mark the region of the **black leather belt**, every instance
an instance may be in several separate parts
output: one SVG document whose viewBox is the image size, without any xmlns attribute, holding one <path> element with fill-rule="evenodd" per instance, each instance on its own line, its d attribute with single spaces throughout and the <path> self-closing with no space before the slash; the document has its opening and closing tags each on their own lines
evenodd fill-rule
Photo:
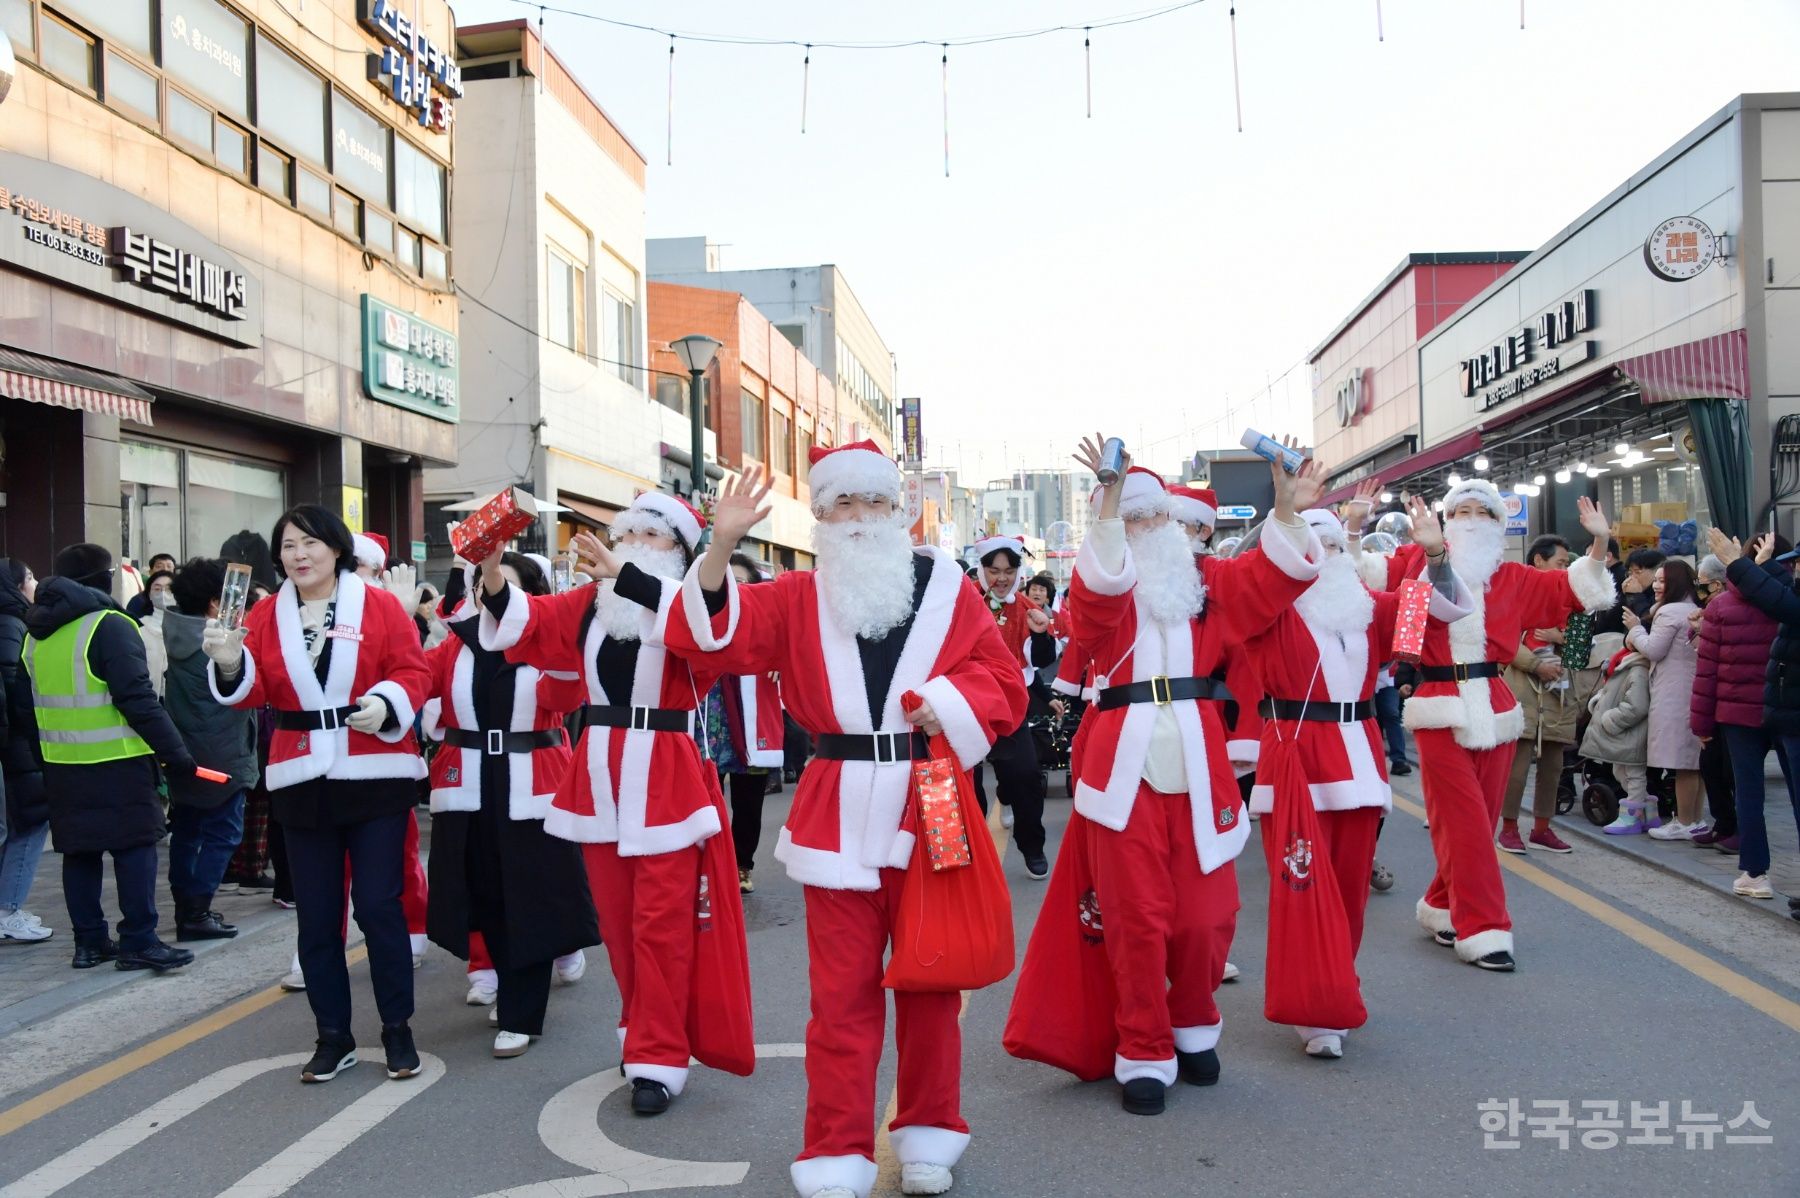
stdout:
<svg viewBox="0 0 1800 1198">
<path fill-rule="evenodd" d="M 1104 688 L 1098 692 L 1097 705 L 1102 711 L 1139 703 L 1152 703 L 1161 706 L 1177 701 L 1194 699 L 1230 702 L 1235 698 L 1222 681 L 1211 677 L 1170 678 L 1160 676 L 1144 681 Z"/>
<path fill-rule="evenodd" d="M 850 761 L 874 761 L 877 765 L 925 759 L 929 756 L 926 735 L 921 732 L 867 734 L 820 734 L 814 738 L 815 756 L 824 759 Z"/>
<path fill-rule="evenodd" d="M 1265 697 L 1258 706 L 1262 719 L 1298 720 L 1339 724 L 1352 724 L 1373 718 L 1373 703 L 1369 700 L 1342 703 L 1323 701 L 1300 701 L 1288 699 L 1276 699 Z"/>
<path fill-rule="evenodd" d="M 276 712 L 276 726 L 280 729 L 294 731 L 335 730 L 346 725 L 349 717 L 359 710 L 357 705 L 317 710 L 280 710 Z"/>
<path fill-rule="evenodd" d="M 585 726 L 601 726 L 663 732 L 690 732 L 692 713 L 686 710 L 602 705 L 589 705 L 583 708 L 583 721 Z"/>
<path fill-rule="evenodd" d="M 1500 676 L 1501 665 L 1491 662 L 1479 662 L 1447 666 L 1420 666 L 1420 678 L 1426 682 L 1461 682 L 1479 678 L 1495 678 Z"/>
<path fill-rule="evenodd" d="M 500 756 L 508 754 L 527 754 L 539 749 L 557 747 L 563 743 L 563 734 L 560 728 L 520 732 L 510 732 L 498 729 L 484 731 L 458 728 L 448 728 L 444 730 L 444 743 L 466 750 L 478 750 L 488 756 Z"/>
</svg>

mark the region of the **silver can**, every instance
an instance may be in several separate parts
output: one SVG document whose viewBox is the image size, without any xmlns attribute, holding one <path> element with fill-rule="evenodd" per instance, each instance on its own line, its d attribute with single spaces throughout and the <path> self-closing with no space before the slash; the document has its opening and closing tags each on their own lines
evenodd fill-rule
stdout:
<svg viewBox="0 0 1800 1198">
<path fill-rule="evenodd" d="M 1123 470 L 1123 463 L 1125 448 L 1123 440 L 1115 437 L 1106 439 L 1102 447 L 1099 467 L 1095 474 L 1100 485 L 1109 487 L 1117 482 Z"/>
</svg>

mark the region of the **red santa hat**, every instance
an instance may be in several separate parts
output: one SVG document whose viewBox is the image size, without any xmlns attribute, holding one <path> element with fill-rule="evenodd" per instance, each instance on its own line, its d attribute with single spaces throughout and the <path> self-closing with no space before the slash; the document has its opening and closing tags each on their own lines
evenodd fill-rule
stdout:
<svg viewBox="0 0 1800 1198">
<path fill-rule="evenodd" d="M 389 556 L 389 544 L 385 536 L 375 533 L 359 533 L 353 535 L 353 547 L 355 560 L 358 564 L 365 565 L 378 572 L 386 568 Z"/>
<path fill-rule="evenodd" d="M 985 564 L 988 557 L 1001 551 L 1008 551 L 1022 563 L 1027 555 L 1022 541 L 1018 538 L 1000 535 L 994 535 L 979 540 L 974 547 L 977 560 Z"/>
<path fill-rule="evenodd" d="M 1446 517 L 1452 514 L 1459 503 L 1471 499 L 1479 501 L 1493 516 L 1496 520 L 1505 521 L 1507 517 L 1505 506 L 1498 488 L 1490 481 L 1480 478 L 1468 478 L 1449 488 L 1443 500 L 1443 512 Z"/>
<path fill-rule="evenodd" d="M 1120 499 L 1119 516 L 1124 517 L 1138 517 L 1171 513 L 1171 497 L 1162 477 L 1148 468 L 1133 466 L 1125 478 Z M 1103 488 L 1095 488 L 1090 501 L 1093 508 L 1097 513 L 1102 499 Z"/>
<path fill-rule="evenodd" d="M 816 447 L 809 451 L 811 502 L 815 511 L 821 511 L 843 496 L 861 496 L 887 498 L 897 505 L 900 501 L 902 480 L 899 467 L 870 439 L 831 448 Z"/>
<path fill-rule="evenodd" d="M 1322 543 L 1336 547 L 1341 552 L 1348 552 L 1348 535 L 1342 523 L 1335 513 L 1326 509 L 1310 509 L 1300 514 L 1303 521 L 1312 528 Z"/>
<path fill-rule="evenodd" d="M 681 498 L 659 492 L 643 492 L 638 495 L 629 508 L 614 518 L 610 527 L 615 536 L 633 532 L 646 532 L 662 535 L 672 534 L 690 551 L 695 548 L 706 525 L 705 519 L 698 510 Z"/>
<path fill-rule="evenodd" d="M 1217 496 L 1212 489 L 1176 485 L 1169 488 L 1172 506 L 1172 515 L 1180 522 L 1197 526 L 1214 527 L 1217 523 Z"/>
</svg>

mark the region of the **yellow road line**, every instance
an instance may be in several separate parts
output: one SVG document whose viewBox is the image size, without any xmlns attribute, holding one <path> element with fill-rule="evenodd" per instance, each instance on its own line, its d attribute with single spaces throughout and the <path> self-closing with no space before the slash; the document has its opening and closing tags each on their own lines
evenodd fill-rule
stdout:
<svg viewBox="0 0 1800 1198">
<path fill-rule="evenodd" d="M 1800 1032 L 1800 1005 L 1638 920 L 1614 906 L 1513 855 L 1499 855 L 1499 863 L 1504 869 L 1557 897 L 1646 948 L 1796 1032 Z M 1425 820 L 1425 809 L 1396 795 L 1395 806 Z"/>
<path fill-rule="evenodd" d="M 274 986 L 239 1000 L 203 1018 L 90 1070 L 0 1113 L 0 1138 L 5 1136 L 88 1095 L 99 1089 L 272 1005 L 289 992 Z M 353 966 L 366 958 L 366 947 L 359 945 L 347 954 L 347 963 Z"/>
</svg>

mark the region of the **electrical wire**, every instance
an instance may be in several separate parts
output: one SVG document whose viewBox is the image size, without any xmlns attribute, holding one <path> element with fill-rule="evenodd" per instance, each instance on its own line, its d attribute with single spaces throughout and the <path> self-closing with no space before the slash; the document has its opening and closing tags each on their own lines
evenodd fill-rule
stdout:
<svg viewBox="0 0 1800 1198">
<path fill-rule="evenodd" d="M 490 314 L 523 331 L 543 340 L 567 349 L 594 364 L 623 367 L 652 375 L 687 380 L 689 376 L 685 373 L 668 371 L 634 363 L 609 359 L 580 350 L 575 350 L 554 341 L 545 333 L 519 321 L 489 305 L 460 284 L 452 282 L 455 292 Z"/>
</svg>

